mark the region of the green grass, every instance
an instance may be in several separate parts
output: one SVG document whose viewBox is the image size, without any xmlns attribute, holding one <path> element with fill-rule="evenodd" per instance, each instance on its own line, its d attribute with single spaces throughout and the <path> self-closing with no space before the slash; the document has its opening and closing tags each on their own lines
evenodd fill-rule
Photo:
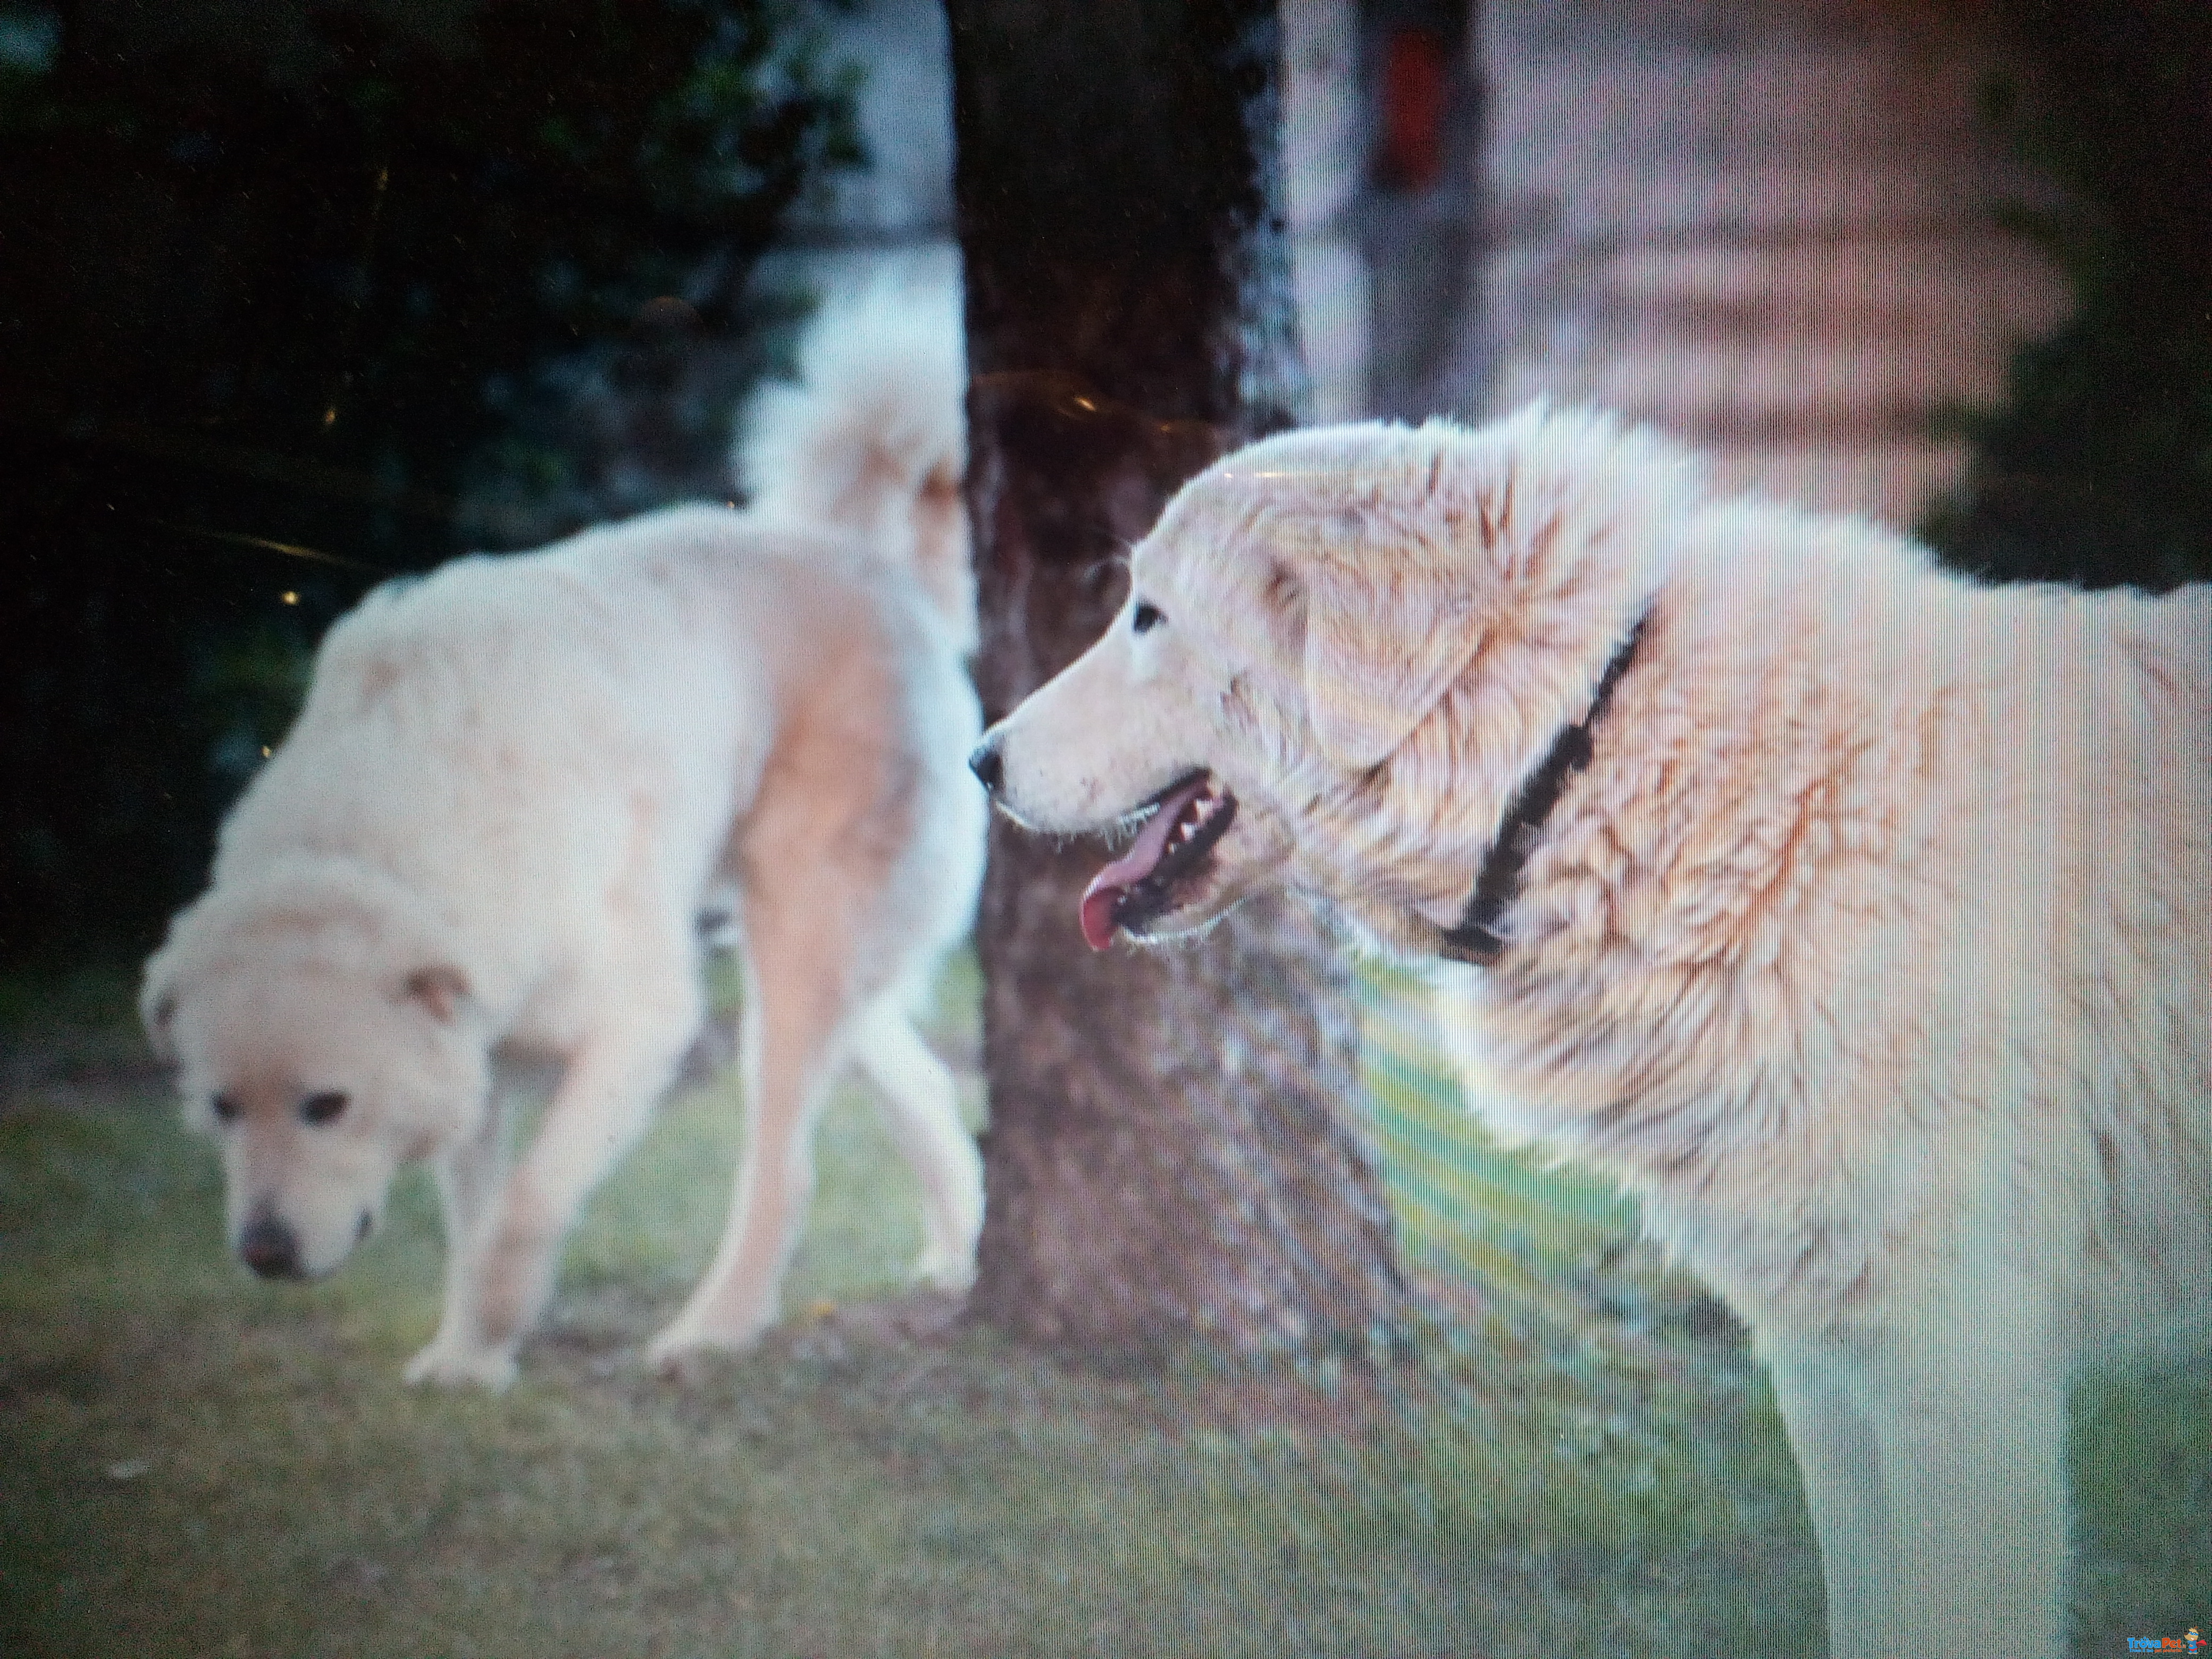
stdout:
<svg viewBox="0 0 2212 1659">
<path fill-rule="evenodd" d="M 1409 1255 L 1448 1293 L 1406 1364 L 1222 1376 L 1194 1361 L 1157 1377 L 1102 1376 L 1062 1368 L 977 1330 L 921 1343 L 884 1340 L 865 1304 L 891 1291 L 919 1235 L 913 1190 L 858 1092 L 840 1095 L 822 1128 L 819 1201 L 771 1341 L 678 1389 L 641 1374 L 637 1348 L 679 1303 L 719 1231 L 733 1150 L 735 1101 L 719 1085 L 682 1097 L 594 1205 L 570 1248 L 552 1316 L 505 1397 L 407 1390 L 398 1368 L 434 1325 L 439 1247 L 426 1183 L 408 1182 L 386 1228 L 343 1273 L 313 1287 L 253 1285 L 222 1256 L 215 1159 L 179 1130 L 156 1079 L 135 1070 L 118 982 L 0 987 L 10 1100 L 0 1108 L 0 1654 L 319 1656 L 1215 1656 L 1818 1655 L 1818 1573 L 1794 1475 L 1765 1383 L 1695 1289 L 1629 1247 L 1633 1218 L 1602 1189 L 1546 1175 L 1471 1138 L 1392 981 L 1374 982 L 1370 1115 Z M 2086 1390 L 2075 1454 L 2085 1479 L 2085 1628 L 2132 1635 L 2182 1627 L 2185 1596 L 2204 1583 L 2212 1389 L 2172 1376 Z M 950 978 L 939 1031 L 952 1053 L 973 1046 L 973 969 Z"/>
</svg>

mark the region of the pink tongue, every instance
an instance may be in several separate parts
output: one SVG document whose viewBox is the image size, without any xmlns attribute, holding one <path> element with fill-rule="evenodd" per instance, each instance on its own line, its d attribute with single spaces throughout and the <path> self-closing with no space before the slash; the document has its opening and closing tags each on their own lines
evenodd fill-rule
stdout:
<svg viewBox="0 0 2212 1659">
<path fill-rule="evenodd" d="M 1084 937 L 1091 949 L 1100 952 L 1109 947 L 1115 930 L 1114 914 L 1125 891 L 1150 875 L 1160 862 L 1166 842 L 1183 808 L 1206 787 L 1207 780 L 1202 775 L 1164 800 L 1156 812 L 1145 822 L 1129 851 L 1099 871 L 1087 887 L 1080 904 L 1080 921 Z"/>
</svg>

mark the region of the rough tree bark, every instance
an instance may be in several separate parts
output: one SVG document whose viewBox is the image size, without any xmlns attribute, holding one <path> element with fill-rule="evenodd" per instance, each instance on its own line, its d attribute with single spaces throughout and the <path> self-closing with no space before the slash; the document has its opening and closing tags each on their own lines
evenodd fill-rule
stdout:
<svg viewBox="0 0 2212 1659">
<path fill-rule="evenodd" d="M 1094 640 L 1121 602 L 1124 555 L 1181 481 L 1225 448 L 1291 422 L 1304 397 L 1279 207 L 1277 38 L 1273 0 L 951 0 L 959 206 L 972 386 L 969 501 L 976 526 L 983 641 L 976 671 L 988 715 L 995 720 Z M 984 1145 L 989 1201 L 973 1310 L 1017 1336 L 1103 1354 L 1141 1358 L 1190 1338 L 1245 1356 L 1366 1340 L 1391 1323 L 1402 1291 L 1379 1184 L 1337 1109 L 1357 1088 L 1358 1020 L 1345 965 L 1319 919 L 1289 900 L 1248 904 L 1194 947 L 1089 954 L 1076 926 L 1080 890 L 1103 855 L 1097 846 L 1060 847 L 995 823 L 980 925 L 992 1125 Z"/>
</svg>

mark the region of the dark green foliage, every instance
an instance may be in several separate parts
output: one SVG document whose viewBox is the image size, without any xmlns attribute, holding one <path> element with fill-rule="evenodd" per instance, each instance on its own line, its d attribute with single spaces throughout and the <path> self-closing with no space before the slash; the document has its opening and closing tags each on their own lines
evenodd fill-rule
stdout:
<svg viewBox="0 0 2212 1659">
<path fill-rule="evenodd" d="M 2049 578 L 2100 586 L 2130 584 L 2155 590 L 2212 576 L 2212 8 L 2193 0 L 2008 0 L 2001 9 L 2033 74 L 2026 88 L 1992 87 L 1989 113 L 2013 133 L 2024 154 L 2074 195 L 2074 210 L 2022 220 L 2058 259 L 2075 289 L 2075 313 L 2055 335 L 2023 350 L 2014 362 L 2008 406 L 1966 423 L 1976 453 L 1966 491 L 1930 519 L 1929 534 L 1952 562 L 1998 579 Z"/>
<path fill-rule="evenodd" d="M 434 45 L 349 7 L 315 13 L 308 62 L 193 37 L 149 52 L 70 27 L 47 32 L 54 49 L 0 70 L 0 162 L 11 198 L 0 244 L 0 408 L 14 478 L 0 663 L 0 757 L 11 782 L 0 812 L 0 957 L 58 945 L 143 941 L 200 878 L 215 818 L 290 716 L 312 640 L 380 574 L 428 567 L 465 548 L 526 545 L 606 515 L 720 488 L 729 420 L 765 350 L 749 280 L 783 215 L 832 169 L 858 161 L 849 76 L 825 63 L 813 0 L 494 0 Z"/>
</svg>

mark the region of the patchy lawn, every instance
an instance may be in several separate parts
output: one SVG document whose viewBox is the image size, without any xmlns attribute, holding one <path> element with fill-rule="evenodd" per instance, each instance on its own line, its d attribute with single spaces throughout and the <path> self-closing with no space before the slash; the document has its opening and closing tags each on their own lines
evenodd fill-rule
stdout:
<svg viewBox="0 0 2212 1659">
<path fill-rule="evenodd" d="M 1391 981 L 1376 981 L 1370 1111 L 1411 1256 L 1429 1265 L 1436 1306 L 1402 1362 L 1228 1376 L 1192 1363 L 1159 1377 L 1064 1370 L 913 1301 L 880 1305 L 919 1237 L 912 1187 L 857 1091 L 840 1095 L 823 1127 L 820 1203 L 787 1291 L 788 1321 L 762 1350 L 676 1389 L 640 1373 L 638 1347 L 682 1299 L 719 1231 L 732 1164 L 736 1105 L 723 1085 L 686 1093 L 596 1203 L 570 1249 L 553 1316 L 504 1398 L 407 1390 L 398 1370 L 435 1323 L 438 1241 L 427 1182 L 407 1182 L 382 1233 L 335 1279 L 306 1287 L 255 1285 L 222 1255 L 215 1159 L 182 1133 L 127 1024 L 125 981 L 96 975 L 0 990 L 0 1654 L 369 1656 L 1251 1656 L 1819 1655 L 1821 1599 L 1808 1524 L 1770 1397 L 1732 1326 L 1691 1285 L 1630 1247 L 1631 1218 L 1603 1192 L 1498 1158 L 1468 1135 Z M 2204 1620 L 2212 1534 L 2212 1390 L 2197 1373 L 2086 1389 L 2075 1455 L 2085 1478 L 2084 1654 Z M 969 969 L 949 976 L 938 1035 L 954 1056 L 973 1048 Z"/>
</svg>

